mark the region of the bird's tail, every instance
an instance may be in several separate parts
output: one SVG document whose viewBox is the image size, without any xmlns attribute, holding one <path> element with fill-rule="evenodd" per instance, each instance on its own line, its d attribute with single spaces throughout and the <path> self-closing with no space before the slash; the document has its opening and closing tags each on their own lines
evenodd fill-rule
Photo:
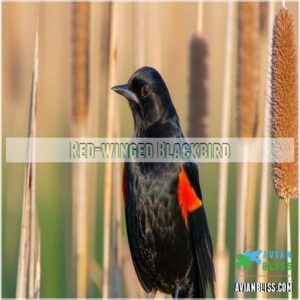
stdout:
<svg viewBox="0 0 300 300">
<path fill-rule="evenodd" d="M 196 262 L 197 268 L 196 266 L 198 280 L 199 284 L 199 294 L 200 298 L 204 298 L 206 296 L 206 292 L 207 282 L 210 286 L 211 292 L 213 298 L 215 298 L 215 290 L 214 286 L 215 282 L 215 275 L 213 259 L 213 249 L 210 235 L 209 231 L 206 217 L 204 208 L 203 206 L 198 209 L 189 215 L 189 222 L 192 223 L 199 224 L 199 218 L 201 221 L 201 226 L 198 226 L 197 229 L 190 232 L 193 245 L 194 253 L 194 258 Z"/>
</svg>

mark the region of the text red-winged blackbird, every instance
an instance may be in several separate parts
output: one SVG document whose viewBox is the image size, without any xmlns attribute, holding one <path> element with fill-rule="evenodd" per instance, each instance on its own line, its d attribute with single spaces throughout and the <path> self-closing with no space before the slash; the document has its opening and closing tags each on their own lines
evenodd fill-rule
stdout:
<svg viewBox="0 0 300 300">
<path fill-rule="evenodd" d="M 157 290 L 170 294 L 174 297 L 191 297 L 204 298 L 206 294 L 206 287 L 209 282 L 214 297 L 214 280 L 213 250 L 202 197 L 197 166 L 192 162 L 179 163 L 175 162 L 169 163 L 129 162 L 124 164 L 123 183 L 123 189 L 128 240 L 135 269 L 139 279 L 144 289 L 154 295 Z M 144 67 L 135 72 L 129 80 L 128 84 L 112 87 L 114 91 L 124 96 L 128 101 L 131 108 L 134 120 L 134 138 L 183 138 L 180 122 L 166 85 L 160 74 L 154 68 Z"/>
</svg>

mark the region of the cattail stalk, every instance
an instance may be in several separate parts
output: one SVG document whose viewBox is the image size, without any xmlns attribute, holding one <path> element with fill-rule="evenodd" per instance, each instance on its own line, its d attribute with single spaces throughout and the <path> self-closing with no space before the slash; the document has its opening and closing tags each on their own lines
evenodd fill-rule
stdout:
<svg viewBox="0 0 300 300">
<path fill-rule="evenodd" d="M 90 57 L 89 78 L 89 93 L 90 97 L 89 102 L 89 110 L 87 123 L 88 131 L 90 137 L 99 136 L 99 112 L 101 112 L 100 99 L 101 99 L 99 82 L 101 82 L 100 72 L 106 72 L 105 68 L 100 67 L 100 57 L 105 55 L 101 52 L 100 45 L 100 41 L 103 40 L 103 35 L 101 35 L 102 24 L 104 23 L 101 13 L 101 6 L 94 2 L 90 4 L 90 49 L 89 53 Z M 95 277 L 94 266 L 95 249 L 96 241 L 96 231 L 97 209 L 97 187 L 99 183 L 98 170 L 97 164 L 87 164 L 88 191 L 88 197 L 89 201 L 88 206 L 88 221 L 87 230 L 89 238 L 88 241 L 88 280 L 87 295 L 94 295 L 94 286 L 101 290 L 99 285 L 101 281 L 100 274 L 96 274 L 100 277 Z"/>
<path fill-rule="evenodd" d="M 226 246 L 226 226 L 227 204 L 228 180 L 228 164 L 224 162 L 221 162 L 219 172 L 218 208 L 217 241 L 215 260 L 216 282 L 216 297 L 227 297 L 229 266 L 229 258 Z M 232 40 L 233 32 L 234 2 L 227 2 L 227 16 L 226 41 L 225 55 L 224 53 L 225 60 L 224 71 L 223 102 L 222 111 L 223 111 L 221 123 L 221 135 L 223 139 L 230 136 L 230 115 L 231 93 L 232 67 L 232 57 L 233 45 Z"/>
<path fill-rule="evenodd" d="M 19 253 L 17 279 L 16 298 L 27 298 L 27 277 L 29 277 L 29 297 L 33 297 L 32 287 L 35 277 L 35 271 L 34 267 L 35 263 L 35 253 L 34 249 L 36 246 L 36 240 L 35 236 L 36 224 L 35 187 L 35 165 L 34 161 L 35 157 L 35 143 L 33 139 L 36 137 L 36 115 L 37 97 L 38 65 L 39 59 L 38 54 L 39 40 L 38 31 L 36 31 L 34 53 L 34 64 L 32 78 L 30 102 L 30 109 L 29 122 L 28 137 L 30 138 L 28 146 L 28 152 L 27 156 L 28 160 L 25 166 L 25 173 L 23 198 L 22 221 L 20 244 Z"/>
<path fill-rule="evenodd" d="M 106 299 L 109 295 L 110 257 L 111 235 L 111 212 L 113 191 L 112 189 L 113 171 L 113 167 L 112 162 L 107 162 L 105 166 L 104 191 L 104 211 L 103 254 L 103 280 L 102 297 Z M 111 3 L 111 13 L 110 36 L 109 62 L 108 79 L 108 89 L 109 89 L 116 84 L 116 78 L 117 42 L 117 12 L 118 4 L 114 3 Z M 108 94 L 107 107 L 107 118 L 106 137 L 114 137 L 116 128 L 115 127 L 115 117 L 114 115 L 116 107 L 115 95 L 111 92 Z M 115 199 L 116 201 L 120 201 L 120 199 Z"/>
<path fill-rule="evenodd" d="M 238 3 L 238 71 L 237 94 L 238 98 L 237 105 L 237 130 L 239 138 L 248 138 L 256 136 L 257 118 L 258 77 L 258 67 L 259 31 L 259 8 L 258 3 L 247 3 Z M 247 205 L 249 185 L 249 175 L 250 173 L 248 160 L 250 151 L 249 145 L 246 141 L 242 146 L 242 162 L 239 166 L 240 177 L 239 175 L 237 208 L 236 251 L 238 253 L 244 251 L 247 245 L 246 227 L 247 221 Z M 244 280 L 244 273 L 237 272 L 237 280 L 243 282 Z"/>
<path fill-rule="evenodd" d="M 290 199 L 286 199 L 286 212 L 287 212 L 286 216 L 287 240 L 287 252 L 291 252 L 291 233 L 290 214 Z M 288 283 L 292 284 L 292 272 L 291 268 L 287 267 L 288 269 Z M 291 265 L 291 259 L 289 255 L 287 257 L 287 265 Z M 288 294 L 288 298 L 290 299 L 294 298 L 292 296 L 292 292 L 291 290 Z"/>
<path fill-rule="evenodd" d="M 246 142 L 241 145 L 242 153 L 242 162 L 239 166 L 238 172 L 237 197 L 237 206 L 236 214 L 237 212 L 236 221 L 236 253 L 242 253 L 246 248 L 246 215 L 248 192 L 248 185 L 249 169 L 248 160 L 250 152 L 249 146 Z M 245 280 L 244 270 L 241 269 L 241 273 L 238 269 L 236 272 L 236 281 L 244 282 Z M 243 298 L 243 293 L 239 293 L 237 298 Z"/>
<path fill-rule="evenodd" d="M 269 153 L 269 146 L 267 142 L 263 146 L 262 154 L 263 160 L 261 170 L 261 187 L 260 191 L 259 212 L 259 220 L 258 243 L 258 249 L 268 249 L 268 207 L 269 185 L 269 164 L 267 161 L 267 157 Z M 268 5 L 268 27 L 269 49 L 268 53 L 272 52 L 271 51 L 272 43 L 271 44 L 272 38 L 273 19 L 274 11 L 274 2 L 270 2 Z M 269 128 L 268 124 L 270 119 L 269 98 L 266 96 L 265 101 L 263 128 L 263 137 L 268 139 L 269 135 Z M 267 277 L 263 277 L 264 273 L 262 268 L 257 268 L 257 278 L 263 282 L 267 282 Z M 269 80 L 267 80 L 267 91 L 267 95 L 271 95 L 271 85 Z M 269 54 L 268 59 L 268 69 L 272 68 L 271 67 L 271 57 Z M 259 292 L 256 297 L 261 298 L 265 296 L 265 293 Z"/>
<path fill-rule="evenodd" d="M 88 120 L 88 132 L 90 137 L 98 137 L 103 120 L 99 119 L 99 113 L 104 108 L 109 90 L 107 88 L 108 58 L 109 38 L 108 36 L 110 12 L 110 3 L 106 3 L 102 5 L 96 2 L 90 4 L 91 8 L 90 13 L 90 69 L 90 84 L 89 88 L 90 92 L 90 98 Z M 88 212 L 88 222 L 89 250 L 88 272 L 89 276 L 88 294 L 92 296 L 96 287 L 100 292 L 102 289 L 102 271 L 100 266 L 95 259 L 96 241 L 99 228 L 96 228 L 97 212 L 97 196 L 98 198 L 97 188 L 99 184 L 98 169 L 98 164 L 90 163 L 87 165 L 88 187 L 89 185 L 88 194 L 89 203 Z M 104 84 L 99 85 L 99 81 Z"/>
<path fill-rule="evenodd" d="M 122 280 L 121 267 L 122 263 L 121 240 L 121 208 L 122 198 L 121 187 L 122 185 L 121 180 L 122 168 L 121 163 L 115 163 L 113 166 L 113 181 L 115 188 L 113 189 L 112 196 L 113 202 L 112 204 L 114 208 L 113 210 L 112 223 L 112 231 L 111 264 L 110 268 L 112 273 L 111 280 L 109 287 L 109 293 L 110 297 L 115 298 L 121 297 L 122 285 Z M 116 136 L 120 136 L 120 116 L 118 104 L 116 104 L 115 116 Z"/>
<path fill-rule="evenodd" d="M 273 34 L 272 57 L 271 82 L 272 89 L 271 100 L 271 117 L 272 138 L 294 138 L 294 162 L 276 162 L 272 164 L 274 186 L 278 197 L 286 202 L 287 222 L 287 251 L 291 250 L 290 214 L 289 209 L 289 201 L 297 197 L 298 188 L 298 97 L 297 74 L 297 55 L 293 16 L 286 8 L 281 8 L 275 19 Z M 291 270 L 288 270 L 288 282 L 292 283 L 292 275 Z M 273 155 L 278 155 L 278 148 L 273 147 Z M 292 299 L 292 294 L 290 291 L 289 298 Z M 289 257 L 286 263 L 290 263 Z"/>
<path fill-rule="evenodd" d="M 89 25 L 90 3 L 77 2 L 72 4 L 72 81 L 73 113 L 73 132 L 75 136 L 85 137 L 87 133 L 87 126 L 89 95 Z M 88 261 L 88 223 L 87 212 L 88 208 L 87 175 L 87 166 L 83 163 L 78 163 L 72 167 L 73 197 L 73 240 L 75 248 L 76 266 L 76 293 L 77 297 L 86 297 L 87 287 Z"/>
<path fill-rule="evenodd" d="M 203 29 L 204 19 L 203 20 L 204 13 L 203 15 L 204 7 L 204 3 L 199 1 L 197 5 L 197 26 L 196 31 L 199 33 L 203 33 Z"/>
<path fill-rule="evenodd" d="M 255 242 L 255 234 L 256 230 L 255 229 L 256 223 L 255 216 L 257 215 L 256 210 L 257 199 L 258 175 L 260 164 L 256 162 L 250 162 L 249 165 L 248 186 L 248 190 L 246 210 L 246 249 L 250 249 L 254 248 Z"/>
<path fill-rule="evenodd" d="M 112 281 L 110 285 L 110 296 L 114 298 L 121 297 L 122 285 L 121 287 L 122 280 L 121 267 L 122 261 L 121 256 L 122 254 L 121 249 L 122 245 L 121 236 L 121 230 L 122 202 L 122 197 L 123 197 L 121 188 L 122 186 L 122 176 L 123 164 L 119 162 L 113 164 L 113 180 L 114 186 L 112 196 L 114 210 L 113 208 L 112 225 L 112 247 L 111 251 L 112 257 L 111 262 L 112 278 L 111 276 Z M 120 137 L 120 101 L 116 101 L 115 105 L 114 116 L 114 127 L 115 125 L 114 137 Z M 122 44 L 122 39 L 126 39 L 125 35 L 121 35 L 119 39 Z"/>
</svg>

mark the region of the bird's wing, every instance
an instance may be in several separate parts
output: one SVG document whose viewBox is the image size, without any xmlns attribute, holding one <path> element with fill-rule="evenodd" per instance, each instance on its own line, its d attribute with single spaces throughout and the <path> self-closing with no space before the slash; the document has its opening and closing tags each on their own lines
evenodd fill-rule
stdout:
<svg viewBox="0 0 300 300">
<path fill-rule="evenodd" d="M 134 267 L 139 280 L 142 286 L 147 293 L 151 292 L 152 290 L 151 282 L 149 277 L 147 273 L 143 271 L 143 270 L 139 264 L 135 253 L 136 245 L 134 245 L 135 241 L 131 238 L 130 234 L 127 234 L 130 251 Z M 128 210 L 126 209 L 127 201 L 131 196 L 130 194 L 130 190 L 127 185 L 126 175 L 127 167 L 126 169 L 126 164 L 125 162 L 123 169 L 123 181 L 122 185 L 123 189 L 123 197 L 125 209 L 125 213 L 126 225 L 128 231 L 128 224 L 129 218 L 127 214 L 128 214 Z"/>
<path fill-rule="evenodd" d="M 187 203 L 186 212 L 186 223 L 189 233 L 194 257 L 197 263 L 197 269 L 199 281 L 199 286 L 200 294 L 205 296 L 207 283 L 209 283 L 213 297 L 214 297 L 214 285 L 215 277 L 213 259 L 213 249 L 205 212 L 202 201 L 202 195 L 199 182 L 199 177 L 197 165 L 193 163 L 185 163 L 181 171 L 178 189 L 178 195 L 190 199 L 182 199 Z M 183 181 L 185 176 L 188 180 L 189 185 Z M 185 190 L 183 193 L 180 189 Z M 183 185 L 180 186 L 182 180 Z"/>
</svg>

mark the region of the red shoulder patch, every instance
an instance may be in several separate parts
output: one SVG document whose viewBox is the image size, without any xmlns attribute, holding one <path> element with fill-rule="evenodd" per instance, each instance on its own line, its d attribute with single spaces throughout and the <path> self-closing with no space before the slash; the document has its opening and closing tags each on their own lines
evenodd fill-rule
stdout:
<svg viewBox="0 0 300 300">
<path fill-rule="evenodd" d="M 122 188 L 123 196 L 124 206 L 126 206 L 126 168 L 125 170 L 126 166 L 124 162 L 123 169 L 123 173 L 122 184 Z"/>
<path fill-rule="evenodd" d="M 202 204 L 202 200 L 198 198 L 193 188 L 190 183 L 187 175 L 184 169 L 180 172 L 179 176 L 179 180 L 177 189 L 178 201 L 181 207 L 182 211 L 182 215 L 184 219 L 186 225 L 187 227 L 187 221 L 188 213 L 193 211 L 200 207 Z"/>
</svg>

